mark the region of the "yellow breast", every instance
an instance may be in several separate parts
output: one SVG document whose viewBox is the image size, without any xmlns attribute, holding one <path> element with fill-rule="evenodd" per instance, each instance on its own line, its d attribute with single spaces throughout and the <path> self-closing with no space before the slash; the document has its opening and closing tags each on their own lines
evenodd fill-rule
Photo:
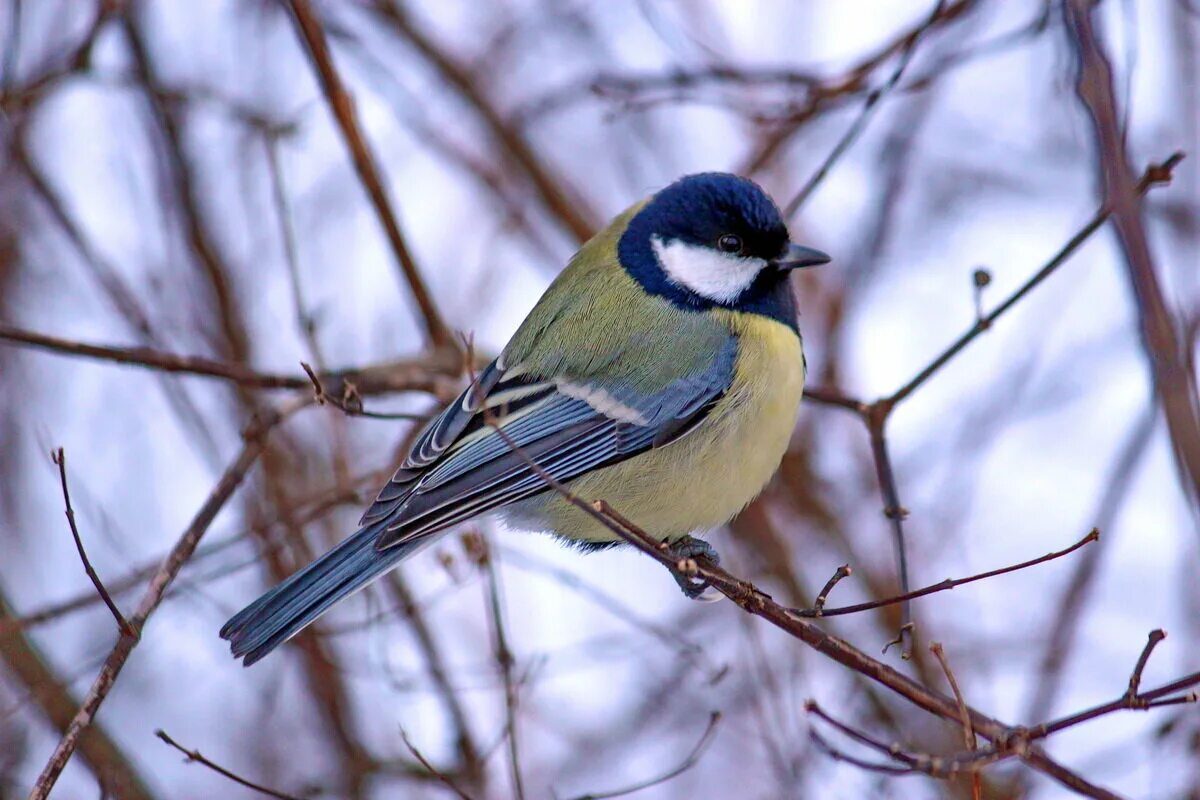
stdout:
<svg viewBox="0 0 1200 800">
<path fill-rule="evenodd" d="M 671 541 L 694 531 L 716 527 L 728 521 L 761 491 L 779 466 L 795 425 L 805 377 L 801 340 L 791 328 L 760 315 L 718 311 L 739 339 L 733 384 L 720 401 L 697 427 L 675 442 L 575 480 L 571 489 L 588 500 L 603 499 L 651 534 Z M 548 497 L 542 511 L 551 530 L 562 536 L 591 541 L 613 540 L 612 533 L 558 497 Z"/>
</svg>

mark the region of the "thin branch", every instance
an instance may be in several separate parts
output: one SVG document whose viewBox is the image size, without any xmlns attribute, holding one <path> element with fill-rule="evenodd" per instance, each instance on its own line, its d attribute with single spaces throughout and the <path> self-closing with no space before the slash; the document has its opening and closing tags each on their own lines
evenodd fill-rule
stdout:
<svg viewBox="0 0 1200 800">
<path fill-rule="evenodd" d="M 8 681 L 27 688 L 30 703 L 44 716 L 51 729 L 62 735 L 67 731 L 78 708 L 78 702 L 69 689 L 70 677 L 58 673 L 38 644 L 18 629 L 9 635 L 0 635 L 0 664 Z M 95 724 L 79 743 L 79 756 L 83 766 L 93 774 L 102 789 L 116 800 L 151 800 L 155 797 L 134 765 L 133 754 L 126 754 L 119 742 L 113 738 L 103 724 Z M 16 619 L 9 600 L 0 586 L 0 628 L 12 625 Z M 88 598 L 95 599 L 97 594 L 89 589 Z"/>
<path fill-rule="evenodd" d="M 993 323 L 1066 262 L 1108 219 L 1113 212 L 1111 204 L 1106 202 L 1092 218 L 1039 270 L 994 310 L 976 323 L 945 350 L 936 357 L 912 379 L 887 398 L 886 402 L 892 406 L 900 403 L 926 382 L 978 336 L 990 328 Z M 1170 182 L 1173 170 L 1184 157 L 1183 153 L 1177 151 L 1159 164 L 1150 164 L 1135 187 L 1138 194 L 1143 195 L 1150 189 Z"/>
<path fill-rule="evenodd" d="M 453 57 L 426 31 L 422 30 L 399 0 L 375 0 L 370 8 L 378 18 L 415 49 L 463 99 L 477 114 L 515 166 L 519 167 L 535 190 L 545 210 L 558 220 L 577 242 L 583 243 L 597 231 L 597 214 L 538 153 L 537 149 L 516 125 L 509 121 L 464 64 Z"/>
<path fill-rule="evenodd" d="M 279 136 L 265 131 L 263 139 L 275 210 L 280 229 L 280 234 L 292 297 L 292 303 L 298 331 L 306 344 L 310 355 L 321 371 L 325 371 L 328 366 L 316 332 L 316 323 L 313 315 L 309 312 L 304 293 L 290 205 L 278 154 Z"/>
<path fill-rule="evenodd" d="M 859 137 L 881 101 L 895 89 L 910 62 L 918 44 L 924 36 L 945 13 L 946 0 L 938 0 L 926 21 L 906 43 L 900 52 L 896 68 L 883 86 L 869 93 L 864 104 L 856 118 L 819 167 L 809 179 L 784 207 L 784 220 L 790 220 L 826 176 L 837 161 Z"/>
<path fill-rule="evenodd" d="M 864 416 L 868 429 L 877 478 L 884 503 L 883 512 L 890 524 L 900 586 L 902 594 L 908 594 L 910 585 L 906 541 L 902 522 L 908 513 L 902 506 L 894 470 L 892 466 L 886 438 L 886 424 L 890 408 L 879 404 L 873 404 Z M 901 622 L 896 644 L 900 645 L 902 660 L 910 660 L 912 656 L 914 622 L 912 618 L 910 602 L 903 600 L 901 607 Z"/>
<path fill-rule="evenodd" d="M 915 770 L 911 767 L 871 762 L 849 754 L 837 749 L 830 743 L 814 728 L 809 728 L 809 734 L 810 740 L 827 755 L 837 761 L 843 762 L 867 771 L 896 776 L 902 776 L 915 774 Z"/>
<path fill-rule="evenodd" d="M 319 376 L 308 363 L 301 362 L 301 366 L 312 385 L 316 402 L 320 405 L 330 404 L 349 416 L 383 420 L 425 421 L 429 418 L 425 415 L 402 412 L 389 413 L 369 412 L 364 409 L 361 395 L 352 381 L 342 380 L 343 395 L 340 399 L 327 393 Z"/>
<path fill-rule="evenodd" d="M 304 40 L 325 97 L 352 157 L 358 175 L 386 232 L 387 238 L 424 321 L 428 341 L 435 347 L 454 347 L 454 341 L 448 328 L 443 321 L 423 280 L 400 227 L 390 199 L 382 181 L 380 171 L 358 122 L 354 101 L 344 87 L 337 71 L 322 28 L 308 0 L 289 0 L 297 26 Z"/>
<path fill-rule="evenodd" d="M 66 471 L 65 452 L 61 447 L 51 453 L 52 460 L 58 467 L 67 520 L 79 555 L 87 574 L 98 594 L 112 614 L 122 635 L 136 638 L 139 634 L 128 622 L 115 603 L 88 558 L 79 532 L 70 498 Z"/>
<path fill-rule="evenodd" d="M 708 723 L 702 735 L 695 745 L 680 764 L 662 775 L 632 785 L 624 788 L 610 791 L 586 794 L 578 796 L 573 800 L 606 800 L 631 794 L 668 782 L 693 767 L 700 759 L 714 735 L 721 718 L 720 712 L 713 711 L 710 716 Z"/>
<path fill-rule="evenodd" d="M 201 356 L 179 355 L 147 347 L 124 347 L 92 344 L 36 333 L 0 323 L 0 341 L 29 346 L 58 354 L 86 357 L 170 373 L 188 374 L 225 380 L 248 388 L 271 389 L 303 389 L 312 387 L 311 380 L 303 375 L 283 375 L 259 372 L 238 363 L 215 360 Z M 456 391 L 454 376 L 458 373 L 459 358 L 446 351 L 436 351 L 426 355 L 355 369 L 335 371 L 321 375 L 322 382 L 344 389 L 345 382 L 353 382 L 360 394 L 406 391 L 428 392 L 440 397 L 453 395 Z"/>
<path fill-rule="evenodd" d="M 795 109 L 779 128 L 768 135 L 742 162 L 735 172 L 749 175 L 761 172 L 778 156 L 788 142 L 805 124 L 830 107 L 832 102 L 860 93 L 871 74 L 894 56 L 910 47 L 915 40 L 924 36 L 932 28 L 950 24 L 961 17 L 976 4 L 976 0 L 957 0 L 945 5 L 936 19 L 923 19 L 860 61 L 836 79 L 826 79 L 812 89 L 801 106 Z"/>
<path fill-rule="evenodd" d="M 1092 529 L 1089 533 L 1066 549 L 1049 553 L 1037 558 L 1016 564 L 958 579 L 948 579 L 904 594 L 843 607 L 828 608 L 795 609 L 791 612 L 797 616 L 806 618 L 829 617 L 857 613 L 903 602 L 939 592 L 953 589 L 959 586 L 1036 566 L 1066 556 L 1087 545 L 1098 540 L 1100 536 L 1098 529 Z"/>
<path fill-rule="evenodd" d="M 842 580 L 852 574 L 852 570 L 849 564 L 843 564 L 836 569 L 834 573 L 824 586 L 816 598 L 812 610 L 812 616 L 817 617 L 822 616 L 825 603 L 830 593 L 837 584 Z"/>
<path fill-rule="evenodd" d="M 67 762 L 78 747 L 80 738 L 89 726 L 117 679 L 132 651 L 139 641 L 146 622 L 161 602 L 167 590 L 195 549 L 220 510 L 224 507 L 262 452 L 268 432 L 298 405 L 286 411 L 271 411 L 264 414 L 243 434 L 244 444 L 239 454 L 227 468 L 189 525 L 150 582 L 130 622 L 138 636 L 122 636 L 109 654 L 83 702 L 38 778 L 28 800 L 47 800 Z"/>
<path fill-rule="evenodd" d="M 1142 217 L 1141 191 L 1129 163 L 1113 83 L 1113 70 L 1100 37 L 1096 35 L 1093 4 L 1084 0 L 1070 0 L 1062 6 L 1078 65 L 1077 93 L 1091 123 L 1105 205 L 1112 210 L 1114 226 L 1136 302 L 1141 342 L 1153 377 L 1153 385 L 1163 409 L 1181 482 L 1191 502 L 1200 508 L 1200 401 L 1197 397 L 1197 377 L 1191 358 L 1192 348 L 1183 341 L 1181 322 L 1174 316 L 1158 276 Z"/>
<path fill-rule="evenodd" d="M 410 740 L 406 731 L 400 727 L 400 732 L 403 743 L 415 759 L 462 800 L 473 800 L 470 796 L 454 783 L 450 777 L 439 770 L 432 764 L 425 757 Z"/>
<path fill-rule="evenodd" d="M 305 800 L 298 796 L 285 793 L 253 782 L 240 776 L 205 757 L 197 750 L 190 750 L 179 744 L 162 729 L 157 729 L 154 734 L 166 744 L 179 751 L 186 757 L 188 762 L 198 763 L 243 786 L 265 795 L 283 800 Z"/>
<path fill-rule="evenodd" d="M 1138 697 L 1142 674 L 1155 647 L 1166 638 L 1166 633 L 1161 629 L 1155 629 L 1149 633 L 1147 642 L 1140 656 L 1130 677 L 1126 694 L 1126 698 L 1131 700 Z"/>
<path fill-rule="evenodd" d="M 752 584 L 736 577 L 702 557 L 687 560 L 685 577 L 698 577 L 750 614 L 760 617 L 829 658 L 896 692 L 918 707 L 955 723 L 960 721 L 958 704 L 952 699 L 932 691 L 886 664 L 867 655 L 848 642 L 826 632 L 814 623 L 798 616 Z M 515 454 L 552 489 L 572 505 L 674 574 L 683 572 L 677 559 L 671 555 L 666 542 L 656 539 L 623 516 L 603 500 L 589 502 L 579 497 L 528 456 L 493 420 L 489 423 Z M 1088 781 L 1035 748 L 1027 747 L 1019 755 L 1028 765 L 1085 796 L 1107 800 L 1119 800 L 1118 796 Z M 968 707 L 971 723 L 977 733 L 994 742 L 1011 740 L 1017 730 Z"/>
<path fill-rule="evenodd" d="M 883 755 L 901 762 L 906 766 L 898 767 L 893 765 L 875 764 L 849 755 L 835 748 L 822 737 L 814 728 L 810 727 L 810 736 L 825 752 L 836 760 L 844 761 L 869 770 L 894 775 L 904 775 L 913 774 L 917 771 L 915 765 L 917 759 L 903 750 L 899 745 L 889 745 L 844 723 L 825 712 L 815 700 L 810 699 L 805 702 L 805 710 L 808 715 L 817 717 L 849 738 Z"/>
<path fill-rule="evenodd" d="M 182 373 L 217 378 L 253 388 L 276 389 L 294 389 L 307 387 L 308 381 L 300 376 L 284 376 L 260 373 L 240 364 L 221 361 L 200 356 L 179 355 L 141 346 L 125 347 L 90 344 L 29 331 L 0 323 L 0 341 L 25 345 L 59 354 L 73 355 L 144 367 L 168 373 Z"/>
<path fill-rule="evenodd" d="M 939 663 L 956 699 L 962 720 L 964 742 L 968 751 L 975 751 L 977 747 L 977 741 L 965 700 L 953 671 L 951 668 L 942 646 L 939 642 L 932 642 L 929 649 Z M 982 777 L 976 770 L 972 775 L 972 788 L 973 800 L 982 800 Z"/>
<path fill-rule="evenodd" d="M 493 632 L 495 658 L 500 668 L 505 691 L 506 733 L 508 744 L 509 762 L 514 796 L 519 800 L 524 800 L 525 794 L 520 759 L 517 719 L 518 699 L 518 685 L 514 675 L 514 657 L 508 644 L 494 551 L 486 541 L 481 540 L 480 566 L 485 574 L 487 596 Z"/>
</svg>

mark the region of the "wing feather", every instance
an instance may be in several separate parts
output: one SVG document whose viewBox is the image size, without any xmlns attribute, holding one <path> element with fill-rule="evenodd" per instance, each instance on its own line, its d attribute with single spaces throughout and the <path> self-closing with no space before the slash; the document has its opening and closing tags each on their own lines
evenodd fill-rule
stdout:
<svg viewBox="0 0 1200 800">
<path fill-rule="evenodd" d="M 363 517 L 363 524 L 387 523 L 376 545 L 380 550 L 406 543 L 483 513 L 548 490 L 547 482 L 529 461 L 561 483 L 670 442 L 692 429 L 728 388 L 732 380 L 737 341 L 731 337 L 702 372 L 677 377 L 652 393 L 615 381 L 602 381 L 593 376 L 543 376 L 520 364 L 506 369 L 501 358 L 489 366 L 471 387 L 420 433 L 411 453 Z"/>
</svg>

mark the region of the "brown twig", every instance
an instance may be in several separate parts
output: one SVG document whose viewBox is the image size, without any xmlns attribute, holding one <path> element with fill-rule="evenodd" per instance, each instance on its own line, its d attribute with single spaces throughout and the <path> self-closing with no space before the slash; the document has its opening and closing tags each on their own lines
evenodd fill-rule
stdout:
<svg viewBox="0 0 1200 800">
<path fill-rule="evenodd" d="M 869 93 L 859 113 L 850 126 L 813 174 L 783 208 L 784 220 L 792 219 L 808 198 L 824 179 L 837 161 L 858 138 L 881 101 L 896 88 L 915 52 L 916 47 L 923 37 L 946 12 L 946 0 L 937 0 L 936 4 L 923 25 L 918 28 L 915 35 L 908 39 L 900 51 L 896 67 L 886 82 L 879 88 Z"/>
<path fill-rule="evenodd" d="M 1091 123 L 1105 206 L 1111 209 L 1114 226 L 1136 302 L 1142 344 L 1153 379 L 1153 385 L 1164 412 L 1181 481 L 1193 504 L 1200 505 L 1200 401 L 1197 397 L 1197 379 L 1190 345 L 1182 340 L 1180 322 L 1174 317 L 1161 285 L 1142 220 L 1141 189 L 1130 166 L 1113 84 L 1111 63 L 1094 28 L 1094 7 L 1086 0 L 1070 0 L 1062 6 L 1078 65 L 1077 93 Z"/>
<path fill-rule="evenodd" d="M 410 740 L 406 731 L 400 727 L 400 733 L 403 743 L 415 759 L 462 800 L 472 800 L 471 796 L 461 789 L 452 779 L 429 762 Z"/>
<path fill-rule="evenodd" d="M 852 574 L 852 570 L 849 564 L 843 564 L 836 569 L 834 573 L 824 586 L 817 596 L 811 609 L 812 613 L 811 616 L 818 617 L 822 616 L 822 612 L 828 597 L 835 586 L 842 580 Z"/>
<path fill-rule="evenodd" d="M 9 635 L 0 635 L 0 662 L 8 679 L 27 688 L 31 704 L 38 709 L 48 722 L 51 729 L 63 735 L 69 728 L 78 708 L 78 702 L 69 689 L 70 677 L 56 672 L 49 659 L 36 642 L 18 630 Z M 153 800 L 154 795 L 134 764 L 133 754 L 127 754 L 103 724 L 91 726 L 79 743 L 79 757 L 105 793 L 117 800 Z M 0 629 L 13 624 L 16 618 L 5 592 L 0 587 Z M 95 600 L 96 592 L 89 590 L 88 597 Z"/>
<path fill-rule="evenodd" d="M 188 374 L 225 380 L 247 388 L 268 389 L 303 389 L 312 387 L 311 379 L 302 375 L 284 375 L 259 372 L 241 364 L 196 356 L 179 355 L 146 347 L 123 347 L 91 344 L 33 332 L 0 323 L 0 341 L 30 346 L 58 354 L 80 356 L 172 373 Z M 444 351 L 436 351 L 426 355 L 358 369 L 334 371 L 321 376 L 321 381 L 344 389 L 346 382 L 354 383 L 360 395 L 405 391 L 428 392 L 440 397 L 451 395 L 460 359 Z"/>
<path fill-rule="evenodd" d="M 161 729 L 156 729 L 155 734 L 159 739 L 185 756 L 188 762 L 198 763 L 243 786 L 265 795 L 285 800 L 306 800 L 296 795 L 288 794 L 254 782 L 240 776 L 205 757 L 197 750 L 189 750 L 177 742 Z"/>
<path fill-rule="evenodd" d="M 721 719 L 720 712 L 713 711 L 710 716 L 708 723 L 700 738 L 680 764 L 661 775 L 620 789 L 602 792 L 588 793 L 573 798 L 573 800 L 607 800 L 632 794 L 668 782 L 691 768 L 699 761 L 712 738 Z"/>
<path fill-rule="evenodd" d="M 168 588 L 192 554 L 219 511 L 223 508 L 264 449 L 267 434 L 285 415 L 288 411 L 269 411 L 254 422 L 244 434 L 244 444 L 239 454 L 227 468 L 193 519 L 150 582 L 130 622 L 138 636 L 122 636 L 111 651 L 81 705 L 37 780 L 30 794 L 30 800 L 44 800 L 48 798 L 63 769 L 77 747 L 81 736 L 88 727 L 116 681 L 133 649 L 139 641 L 146 622 L 161 602 Z"/>
<path fill-rule="evenodd" d="M 521 767 L 518 728 L 518 685 L 514 675 L 515 660 L 508 643 L 494 550 L 486 541 L 481 538 L 479 560 L 486 579 L 486 590 L 492 628 L 495 658 L 500 668 L 505 693 L 506 733 L 513 793 L 517 800 L 523 800 L 525 793 Z"/>
<path fill-rule="evenodd" d="M 139 634 L 129 623 L 119 609 L 88 559 L 78 528 L 70 498 L 66 471 L 65 450 L 60 447 L 50 453 L 52 460 L 58 467 L 67 520 L 79 555 L 87 575 L 101 598 L 112 614 L 122 635 L 135 637 Z"/>
<path fill-rule="evenodd" d="M 958 579 L 946 579 L 940 582 L 903 594 L 853 605 L 828 609 L 815 607 L 806 609 L 794 609 L 793 613 L 801 617 L 809 618 L 838 616 L 856 613 L 896 604 L 939 592 L 953 589 L 959 586 L 1036 566 L 1068 555 L 1100 538 L 1099 530 L 1093 528 L 1089 533 L 1066 549 L 1052 552 L 1031 560 Z"/>
<path fill-rule="evenodd" d="M 926 35 L 931 28 L 947 25 L 960 18 L 975 4 L 977 0 L 958 0 L 945 5 L 934 19 L 926 18 L 888 42 L 849 69 L 838 79 L 824 81 L 809 93 L 801 107 L 797 108 L 777 129 L 764 138 L 742 162 L 736 172 L 749 175 L 762 171 L 783 151 L 786 144 L 805 124 L 829 107 L 831 102 L 861 92 L 869 76 L 892 57 L 910 47 L 914 41 Z"/>
<path fill-rule="evenodd" d="M 923 773 L 938 778 L 951 778 L 964 772 L 976 772 L 983 767 L 1013 757 L 1019 757 L 1028 762 L 1035 743 L 1049 736 L 1121 710 L 1148 710 L 1165 706 L 1197 702 L 1200 696 L 1197 692 L 1177 693 L 1200 683 L 1200 673 L 1193 673 L 1156 689 L 1141 693 L 1125 693 L 1118 699 L 1037 726 L 1009 729 L 1006 735 L 992 739 L 988 746 L 949 756 L 907 753 L 900 745 L 888 745 L 835 719 L 820 709 L 814 701 L 808 701 L 806 709 L 857 741 L 904 764 L 906 768 L 902 770 L 886 765 L 880 770 L 895 774 Z M 1098 787 L 1079 785 L 1069 778 L 1064 783 L 1082 794 L 1092 797 L 1117 797 Z M 961 719 L 977 725 L 978 716 L 960 699 Z M 1143 651 L 1145 658 L 1156 642 L 1152 632 L 1151 641 Z M 863 768 L 875 769 L 875 765 L 850 759 Z M 1135 670 L 1135 676 L 1145 664 L 1141 657 Z M 833 752 L 835 758 L 845 755 Z"/>
<path fill-rule="evenodd" d="M 884 503 L 883 512 L 890 524 L 901 592 L 907 595 L 910 586 L 906 540 L 902 523 L 908 512 L 902 506 L 897 483 L 889 452 L 886 435 L 886 423 L 892 406 L 876 403 L 869 407 L 863 418 L 867 425 L 876 475 Z M 901 608 L 901 622 L 896 642 L 900 647 L 902 659 L 909 660 L 912 656 L 914 623 L 912 619 L 910 603 L 903 601 Z"/>
<path fill-rule="evenodd" d="M 1048 261 L 1032 276 L 998 306 L 975 324 L 936 357 L 915 376 L 886 399 L 891 406 L 897 405 L 919 388 L 976 338 L 991 327 L 997 320 L 1060 267 L 1106 222 L 1113 212 L 1112 207 L 1107 201 L 1086 224 Z M 1136 185 L 1137 194 L 1145 194 L 1149 189 L 1169 183 L 1174 169 L 1185 156 L 1177 151 L 1161 163 L 1149 165 Z"/>
<path fill-rule="evenodd" d="M 920 708 L 948 720 L 960 722 L 958 704 L 952 699 L 932 691 L 880 661 L 871 658 L 848 642 L 832 635 L 780 605 L 752 584 L 736 577 L 701 556 L 687 561 L 685 577 L 698 577 L 747 612 L 760 617 L 829 658 L 892 690 Z M 569 503 L 595 520 L 624 541 L 649 556 L 675 575 L 681 572 L 680 563 L 670 553 L 666 542 L 656 539 L 623 516 L 603 500 L 589 502 L 579 497 L 534 461 L 493 421 L 492 426 L 514 453 L 551 488 Z M 1030 766 L 1075 791 L 1090 797 L 1118 800 L 1117 796 L 1068 769 L 1035 748 L 1024 748 L 1019 755 Z M 971 723 L 976 732 L 992 741 L 1009 741 L 1015 729 L 968 707 Z"/>
<path fill-rule="evenodd" d="M 376 0 L 370 7 L 381 21 L 413 47 L 441 76 L 477 114 L 515 165 L 522 171 L 536 192 L 544 208 L 581 244 L 597 231 L 597 216 L 586 200 L 578 195 L 538 154 L 537 150 L 516 125 L 508 121 L 480 84 L 465 66 L 449 54 L 428 32 L 421 29 L 398 0 Z"/>
<path fill-rule="evenodd" d="M 348 416 L 385 420 L 423 421 L 427 419 L 427 415 L 400 412 L 392 413 L 369 412 L 364 409 L 361 396 L 353 382 L 349 380 L 342 380 L 343 398 L 337 398 L 326 392 L 319 376 L 309 364 L 301 361 L 301 366 L 312 385 L 316 402 L 320 405 L 330 404 Z"/>
<path fill-rule="evenodd" d="M 907 594 L 909 583 L 903 518 L 907 513 L 902 506 L 888 450 L 886 434 L 887 422 L 897 406 L 911 395 L 999 318 L 1060 267 L 1094 233 L 1103 225 L 1113 211 L 1107 202 L 1049 261 L 990 313 L 978 319 L 971 328 L 937 356 L 913 378 L 890 395 L 869 404 L 854 403 L 845 399 L 835 405 L 856 410 L 868 429 L 877 476 L 884 502 L 884 512 L 890 521 L 896 550 L 899 576 L 902 594 Z M 1136 187 L 1136 191 L 1143 194 L 1155 186 L 1169 183 L 1173 169 L 1184 156 L 1176 152 L 1160 164 L 1149 165 Z M 902 621 L 898 638 L 903 659 L 911 657 L 913 621 L 907 601 L 901 613 Z"/>
<path fill-rule="evenodd" d="M 940 642 L 932 642 L 929 647 L 930 651 L 938 661 L 951 688 L 959 709 L 962 720 L 964 743 L 968 751 L 973 752 L 977 747 L 977 741 L 965 700 L 953 671 L 950 665 Z M 982 800 L 982 777 L 976 770 L 972 775 L 972 788 L 973 800 Z"/>
<path fill-rule="evenodd" d="M 1127 699 L 1132 700 L 1138 697 L 1143 672 L 1155 647 L 1166 638 L 1166 633 L 1161 629 L 1155 629 L 1149 633 L 1147 642 L 1131 674 L 1126 695 Z"/>
<path fill-rule="evenodd" d="M 389 196 L 384 186 L 378 166 L 359 124 L 353 99 L 345 89 L 337 71 L 322 28 L 308 0 L 288 0 L 297 26 L 304 40 L 325 97 L 338 124 L 342 137 L 351 153 L 356 170 L 387 236 L 390 245 L 424 321 L 428 341 L 435 347 L 454 347 L 453 337 L 441 317 L 426 286 L 401 230 Z"/>
</svg>

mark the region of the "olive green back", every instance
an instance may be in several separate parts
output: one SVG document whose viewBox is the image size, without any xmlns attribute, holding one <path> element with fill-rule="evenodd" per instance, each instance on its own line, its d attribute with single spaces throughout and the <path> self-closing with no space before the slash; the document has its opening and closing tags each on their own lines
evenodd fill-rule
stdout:
<svg viewBox="0 0 1200 800">
<path fill-rule="evenodd" d="M 720 316 L 683 310 L 663 298 L 648 294 L 618 262 L 617 247 L 622 232 L 645 201 L 625 211 L 607 228 L 588 241 L 554 281 L 514 335 L 504 352 L 504 364 L 510 369 L 520 369 L 536 376 L 615 384 L 643 393 L 657 392 L 677 380 L 705 372 L 733 335 Z"/>
</svg>

